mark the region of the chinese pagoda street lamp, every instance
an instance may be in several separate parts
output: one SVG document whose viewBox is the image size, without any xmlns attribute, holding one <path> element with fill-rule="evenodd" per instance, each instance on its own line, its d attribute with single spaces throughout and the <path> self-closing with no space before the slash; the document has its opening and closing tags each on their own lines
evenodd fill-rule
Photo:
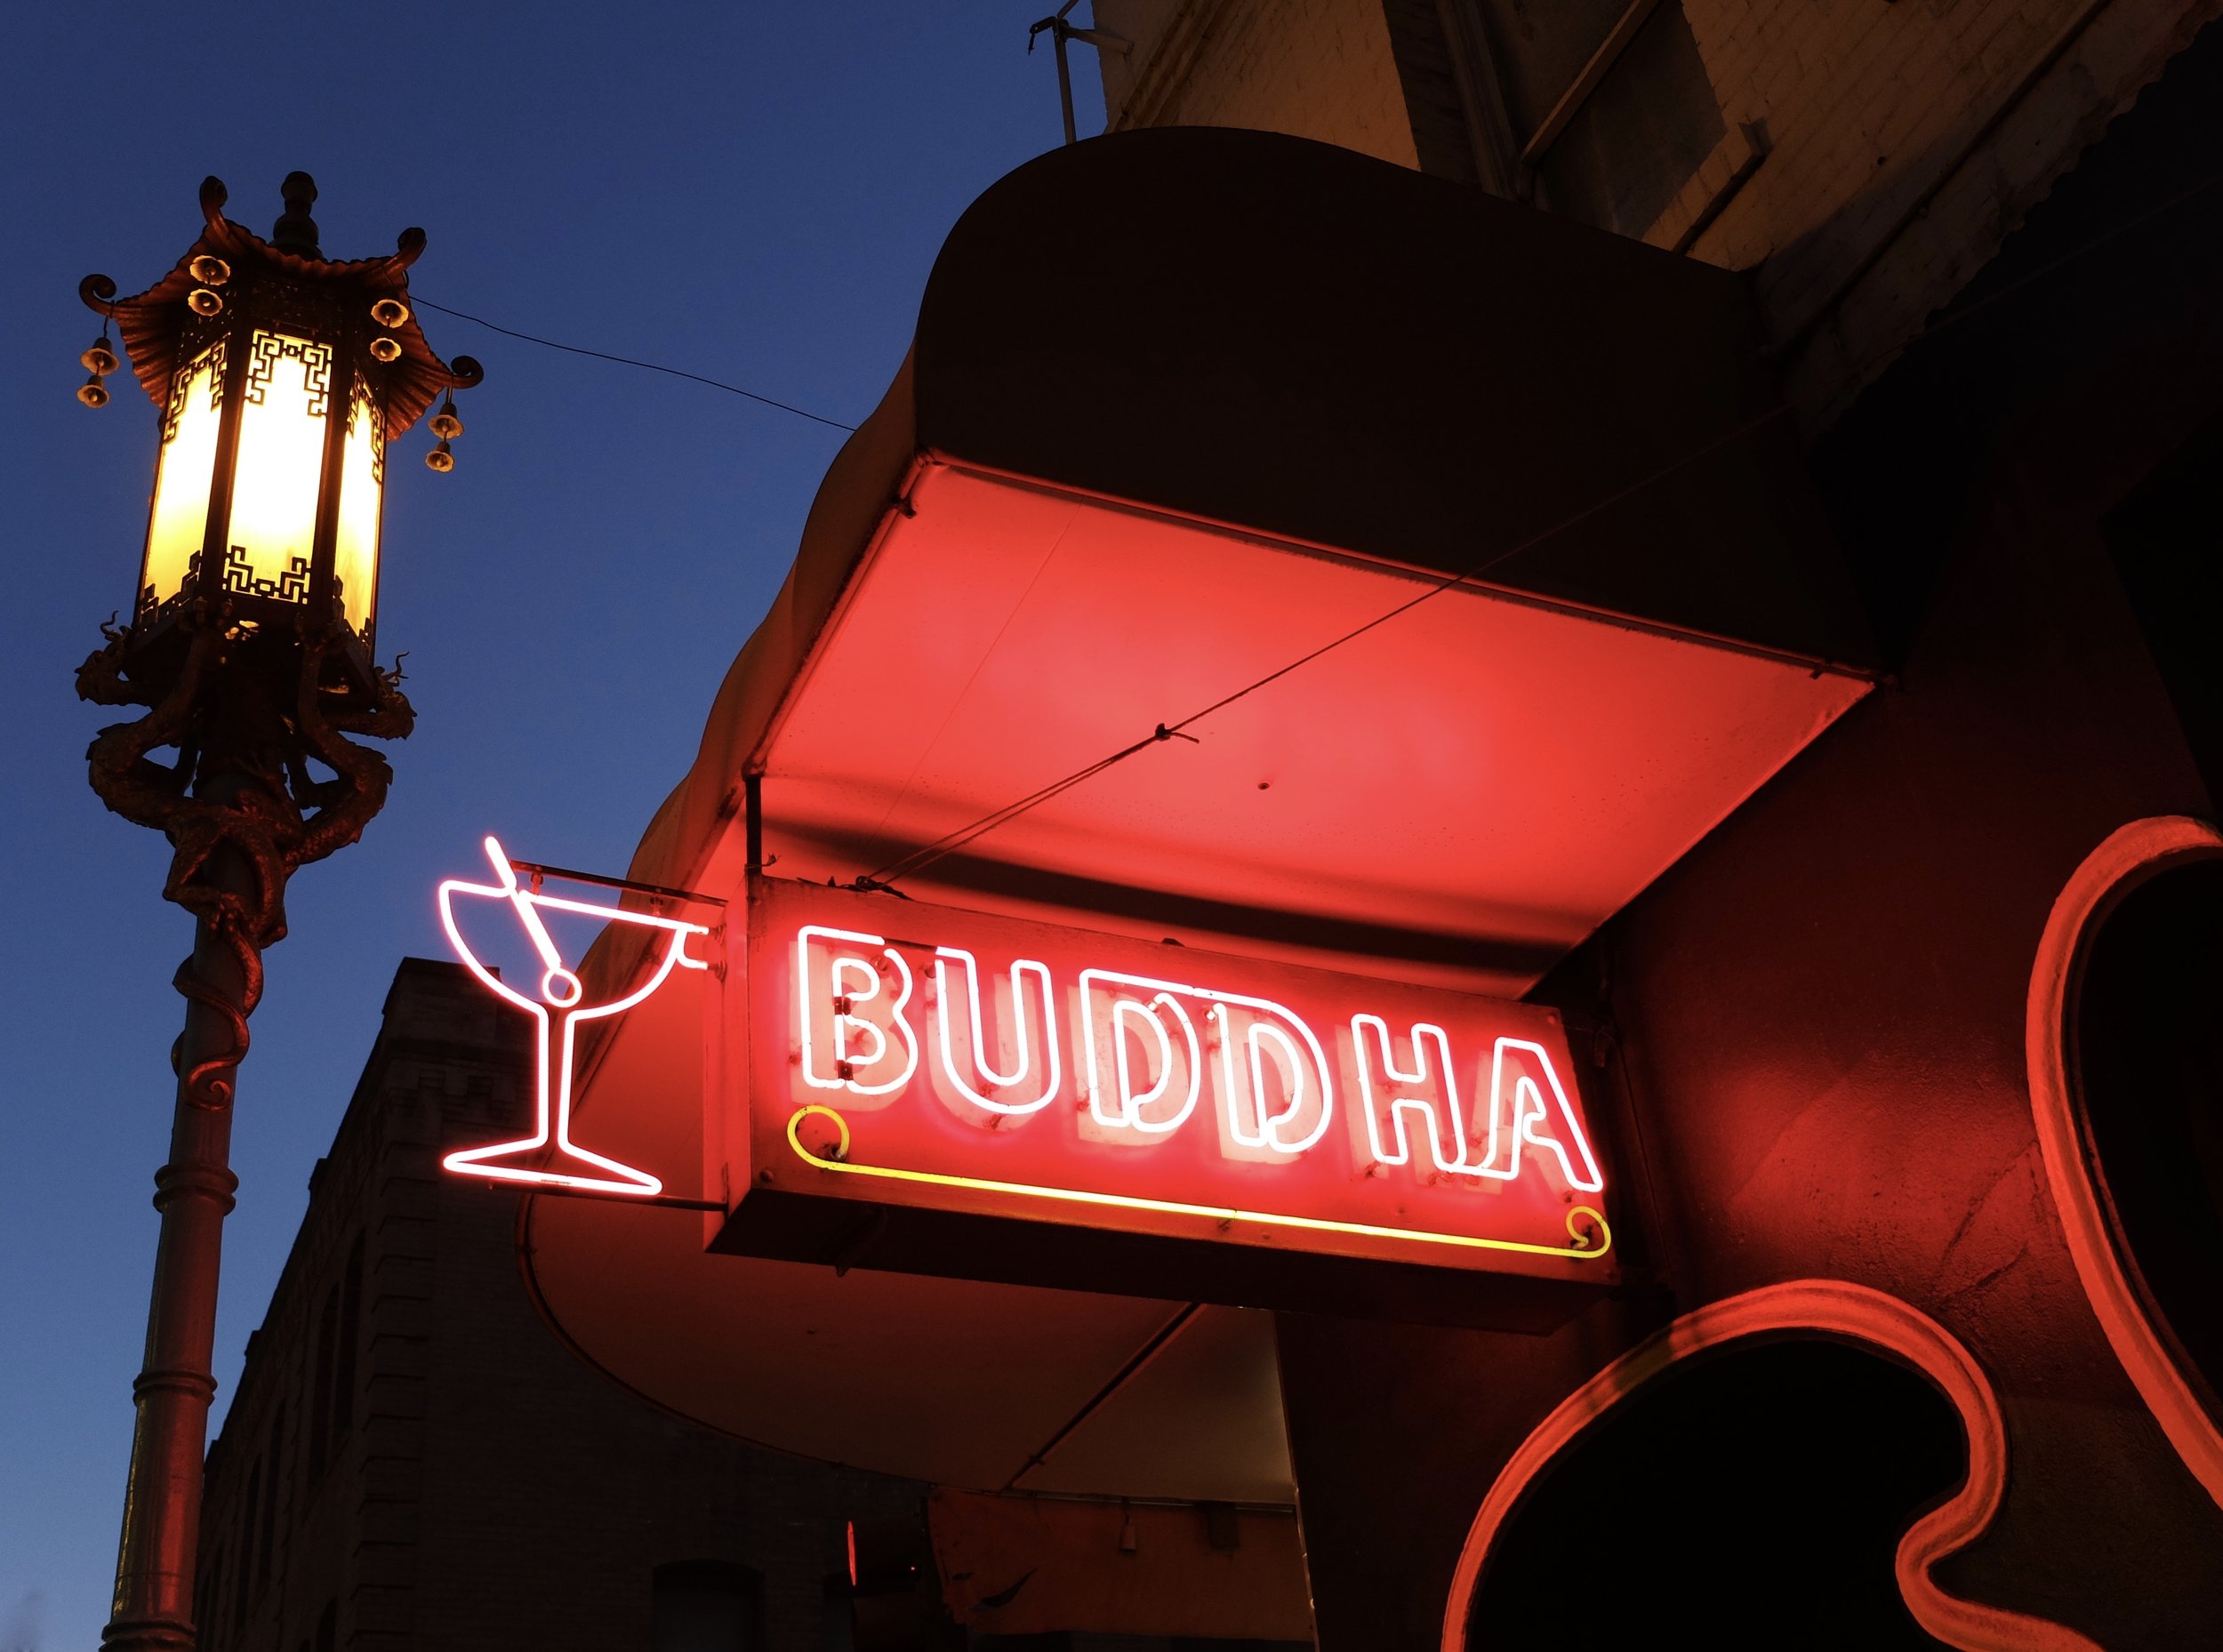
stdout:
<svg viewBox="0 0 2223 1652">
<path fill-rule="evenodd" d="M 406 737 L 414 721 L 396 671 L 374 663 L 385 450 L 441 397 L 478 382 L 482 370 L 466 357 L 444 365 L 427 346 L 407 301 L 407 270 L 426 243 L 413 228 L 388 258 L 329 262 L 318 251 L 312 180 L 296 172 L 283 185 L 285 211 L 267 242 L 223 217 L 224 187 L 212 177 L 199 191 L 205 231 L 166 276 L 141 294 L 119 301 L 108 277 L 88 276 L 80 295 L 119 333 L 123 355 L 158 410 L 160 435 L 147 537 L 129 615 L 77 673 L 82 698 L 148 708 L 141 718 L 102 729 L 89 750 L 91 784 L 111 811 L 165 833 L 175 850 L 163 894 L 195 916 L 194 951 L 174 977 L 188 1010 L 171 1058 L 178 1080 L 169 1160 L 156 1175 L 161 1223 L 112 1613 L 103 1644 L 129 1648 L 192 1648 L 192 1600 L 222 1224 L 237 1183 L 227 1162 L 237 1072 L 262 982 L 261 950 L 285 936 L 283 893 L 292 871 L 355 841 L 383 803 L 391 776 L 386 758 L 347 736 Z M 102 380 L 122 364 L 105 325 L 78 399 L 96 408 L 109 399 Z M 433 420 L 432 469 L 452 469 L 449 439 L 462 431 L 450 398 Z"/>
</svg>

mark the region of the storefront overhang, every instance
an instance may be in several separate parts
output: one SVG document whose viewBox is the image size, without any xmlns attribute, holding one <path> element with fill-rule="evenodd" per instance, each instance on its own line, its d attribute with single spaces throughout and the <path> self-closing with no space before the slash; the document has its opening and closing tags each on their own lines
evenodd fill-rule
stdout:
<svg viewBox="0 0 2223 1652">
<path fill-rule="evenodd" d="M 911 359 L 825 477 L 790 579 L 719 692 L 696 764 L 648 830 L 633 876 L 739 902 L 752 854 L 782 879 L 895 884 L 917 900 L 1502 998 L 1521 993 L 1870 690 L 1872 656 L 1733 276 L 1344 152 L 1269 134 L 1201 129 L 1133 133 L 1046 156 L 988 190 L 953 229 L 927 285 Z M 1266 1322 L 1241 1308 L 895 1273 L 867 1223 L 810 1263 L 706 1253 L 724 1224 L 574 1199 L 535 1199 L 523 1218 L 528 1270 L 552 1321 L 587 1357 L 659 1402 L 748 1439 L 963 1487 L 1271 1501 L 1288 1488 Z M 618 1022 L 595 1055 L 579 1112 L 600 1144 L 683 1189 L 703 1184 L 704 1053 L 718 994 L 692 979 Z M 622 975 L 637 960 L 611 944 L 593 962 Z"/>
<path fill-rule="evenodd" d="M 930 277 L 908 369 L 826 479 L 790 583 L 718 702 L 699 766 L 647 848 L 699 876 L 745 772 L 762 776 L 764 850 L 784 877 L 845 881 L 873 873 L 1168 726 L 1182 733 L 910 872 L 913 894 L 1054 907 L 1152 936 L 1198 932 L 1328 955 L 1333 963 L 1518 992 L 1620 907 L 1866 690 L 1872 656 L 1856 604 L 1820 522 L 1736 277 L 1340 150 L 1263 133 L 1200 130 L 1141 132 L 1043 157 L 991 188 L 955 227 Z M 1192 715 L 1303 659 L 1288 675 L 1193 723 Z"/>
</svg>

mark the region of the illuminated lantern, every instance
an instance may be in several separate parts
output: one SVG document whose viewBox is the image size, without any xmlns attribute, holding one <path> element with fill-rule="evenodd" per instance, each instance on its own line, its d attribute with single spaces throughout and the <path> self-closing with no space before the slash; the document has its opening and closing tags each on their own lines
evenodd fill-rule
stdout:
<svg viewBox="0 0 2223 1652">
<path fill-rule="evenodd" d="M 373 699 L 381 524 L 387 450 L 443 394 L 479 382 L 482 369 L 465 356 L 445 365 L 428 347 L 407 301 L 407 270 L 426 245 L 422 230 L 406 229 L 389 257 L 335 262 L 323 257 L 310 209 L 317 192 L 307 173 L 293 172 L 282 185 L 285 208 L 267 241 L 222 216 L 226 188 L 212 177 L 199 191 L 206 230 L 164 279 L 137 296 L 116 301 L 115 283 L 96 274 L 80 285 L 85 303 L 117 325 L 125 357 L 159 412 L 159 447 L 141 566 L 130 606 L 124 667 L 143 683 L 173 675 L 185 654 L 181 616 L 197 608 L 242 635 L 279 630 L 324 644 L 325 688 L 358 702 Z M 79 398 L 96 407 L 108 399 L 98 381 L 116 365 L 104 335 L 84 358 L 94 373 Z M 453 469 L 444 428 L 434 469 Z M 443 418 L 460 433 L 450 403 Z"/>
<path fill-rule="evenodd" d="M 127 362 L 158 411 L 159 442 L 146 539 L 126 622 L 77 670 L 81 698 L 146 712 L 101 729 L 86 753 L 89 783 L 110 811 L 166 836 L 174 849 L 163 895 L 195 914 L 195 949 L 174 979 L 189 1006 L 177 1046 L 170 1162 L 156 1175 L 162 1220 L 111 1619 L 102 1640 L 114 1652 L 190 1652 L 199 1637 L 192 1603 L 223 1219 L 231 1207 L 230 1114 L 263 974 L 261 952 L 287 934 L 283 896 L 292 872 L 356 842 L 383 805 L 393 774 L 385 755 L 350 738 L 404 739 L 415 723 L 397 671 L 374 664 L 384 469 L 389 445 L 442 397 L 481 380 L 476 362 L 441 363 L 423 341 L 407 299 L 407 270 L 426 243 L 413 228 L 389 257 L 335 263 L 318 250 L 311 179 L 296 172 L 284 182 L 286 210 L 267 242 L 223 217 L 224 186 L 209 178 L 199 194 L 206 230 L 159 283 L 127 300 L 104 275 L 85 277 L 80 296 L 110 325 L 84 354 L 79 401 L 96 409 L 111 399 L 103 380 Z M 437 420 L 439 471 L 452 468 L 448 439 L 462 430 L 449 401 Z"/>
</svg>

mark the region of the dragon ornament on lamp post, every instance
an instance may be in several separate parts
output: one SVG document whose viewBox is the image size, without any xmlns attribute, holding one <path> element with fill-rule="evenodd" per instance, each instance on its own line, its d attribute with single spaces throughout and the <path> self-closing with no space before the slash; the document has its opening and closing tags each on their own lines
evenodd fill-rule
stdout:
<svg viewBox="0 0 2223 1652">
<path fill-rule="evenodd" d="M 205 231 L 169 273 L 141 294 L 121 300 L 108 277 L 86 277 L 80 296 L 120 333 L 124 357 L 160 413 L 160 438 L 146 544 L 129 622 L 102 627 L 108 642 L 78 669 L 79 696 L 103 704 L 146 707 L 144 716 L 102 729 L 88 751 L 92 787 L 110 810 L 167 836 L 174 850 L 163 895 L 194 915 L 195 944 L 174 980 L 188 1009 L 172 1058 L 178 1080 L 168 1161 L 155 1177 L 161 1223 L 112 1610 L 103 1646 L 141 1652 L 189 1652 L 197 1640 L 193 1596 L 223 1222 L 237 1183 L 228 1158 L 237 1071 L 263 981 L 262 951 L 285 935 L 283 894 L 293 871 L 355 842 L 383 804 L 392 774 L 386 758 L 350 737 L 406 738 L 415 722 L 397 671 L 373 662 L 386 447 L 442 397 L 429 466 L 452 470 L 451 439 L 463 431 L 451 396 L 483 376 L 469 357 L 444 364 L 427 346 L 407 301 L 407 271 L 426 244 L 422 230 L 405 230 L 391 256 L 344 262 L 324 259 L 309 210 L 317 190 L 305 172 L 283 184 L 285 210 L 268 241 L 224 218 L 225 188 L 212 177 L 200 188 Z M 94 408 L 108 401 L 104 379 L 122 365 L 106 326 L 81 359 L 91 373 L 77 398 Z"/>
</svg>

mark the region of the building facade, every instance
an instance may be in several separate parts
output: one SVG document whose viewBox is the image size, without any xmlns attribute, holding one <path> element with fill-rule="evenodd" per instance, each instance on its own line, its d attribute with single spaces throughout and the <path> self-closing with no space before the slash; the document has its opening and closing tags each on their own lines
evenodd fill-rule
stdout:
<svg viewBox="0 0 2223 1652">
<path fill-rule="evenodd" d="M 2011 230 L 2218 11 L 2204 0 L 1102 0 L 1097 26 L 1133 44 L 1102 54 L 1108 131 L 1201 124 L 1278 131 L 1330 143 L 1516 199 L 1749 276 L 1788 391 L 1810 427 L 1826 421 L 1994 256 Z"/>
<path fill-rule="evenodd" d="M 519 1279 L 513 1241 L 515 1199 L 440 1175 L 440 1154 L 510 1118 L 533 1084 L 528 1023 L 485 995 L 458 965 L 406 958 L 397 970 L 374 1046 L 329 1154 L 315 1170 L 309 1208 L 208 1463 L 197 1611 L 204 1645 L 218 1652 L 505 1647 L 689 1652 L 819 1651 L 871 1644 L 875 1624 L 902 1626 L 914 1600 L 904 1544 L 923 1530 L 923 1487 L 744 1448 L 693 1427 L 608 1384 L 574 1359 L 536 1314 Z M 879 1598 L 852 1600 L 853 1533 L 890 1576 L 869 1580 Z"/>
<path fill-rule="evenodd" d="M 2218 1084 L 2189 1028 L 2213 1017 L 2207 860 L 2218 798 L 2215 550 L 2223 541 L 2223 357 L 2218 355 L 2223 33 L 2207 4 L 1787 4 L 1102 0 L 1097 24 L 1132 43 L 1102 57 L 1111 131 L 1186 123 L 1264 127 L 1348 147 L 1740 273 L 1889 673 L 1889 685 L 1734 814 L 1537 989 L 1596 1029 L 1599 1071 L 1631 1099 L 1663 1295 L 1535 1341 L 1285 1316 L 1280 1363 L 1323 1647 L 1431 1647 L 1464 1619 L 1476 1645 L 1529 1644 L 1591 1577 L 1623 1579 L 1604 1613 L 1609 1641 L 1668 1617 L 1741 1641 L 1792 1621 L 1800 1644 L 1932 1644 L 1890 1592 L 1838 1578 L 1843 1622 L 1812 1621 L 1816 1547 L 1883 1556 L 1924 1500 L 1983 1472 L 1985 1448 L 1914 1415 L 1923 1394 L 1783 1349 L 1703 1361 L 1584 1444 L 1555 1407 L 1578 1392 L 1605 1406 L 1628 1350 L 1698 1305 L 1810 1279 L 1865 1280 L 1956 1330 L 1997 1386 L 2008 1459 L 2001 1513 L 1944 1573 L 1947 1586 L 2024 1612 L 1999 1644 L 2197 1647 L 2212 1636 L 2223 1567 L 2213 1301 L 2223 1279 Z M 1812 1419 L 1834 1412 L 1844 1439 L 1933 1441 L 1880 1504 Z M 1400 1397 L 1387 1433 L 1360 1442 L 1336 1420 L 1377 1392 Z M 1813 1514 L 1823 1483 L 1868 1512 L 1865 1537 Z M 1735 1580 L 1703 1602 L 1677 1596 L 1715 1567 Z M 1661 1508 L 1681 1508 L 1701 1536 L 1663 1535 Z M 1549 1535 L 1590 1528 L 1579 1561 Z"/>
<path fill-rule="evenodd" d="M 726 1435 L 887 1472 L 891 1507 L 923 1481 L 939 1605 L 964 1634 L 1283 1640 L 1308 1624 L 1327 1652 L 1699 1639 L 1727 1645 L 2196 1648 L 2223 1619 L 2223 1132 L 2211 1041 L 2223 739 L 2212 567 L 2223 517 L 2223 29 L 2206 4 L 1515 4 L 1511 0 L 1103 1 L 1109 136 L 1047 155 L 991 188 L 951 232 L 890 392 L 828 471 L 787 585 L 719 691 L 695 765 L 648 828 L 630 875 L 695 921 L 710 955 L 598 1030 L 582 1056 L 576 1141 L 711 1207 L 694 1218 L 534 1194 L 507 1229 L 531 1300 L 585 1364 L 550 1381 L 565 1415 L 630 1389 Z M 312 1324 L 350 1322 L 351 1229 L 311 1222 L 286 1320 L 305 1388 L 251 1380 L 219 1449 L 215 1579 L 261 1576 L 261 1492 L 339 1449 Z M 598 1576 L 637 1626 L 666 1565 L 775 1566 L 682 1530 Z M 580 966 L 598 1003 L 662 977 L 650 951 L 606 937 Z M 399 1512 L 431 1471 L 397 1457 L 370 1508 Z M 521 1107 L 469 1101 L 453 1119 L 506 1138 Z M 1087 325 L 1013 327 L 1047 293 Z M 611 1509 L 691 1506 L 687 1478 Z M 272 1638 L 315 1640 L 313 1597 Z"/>
</svg>

